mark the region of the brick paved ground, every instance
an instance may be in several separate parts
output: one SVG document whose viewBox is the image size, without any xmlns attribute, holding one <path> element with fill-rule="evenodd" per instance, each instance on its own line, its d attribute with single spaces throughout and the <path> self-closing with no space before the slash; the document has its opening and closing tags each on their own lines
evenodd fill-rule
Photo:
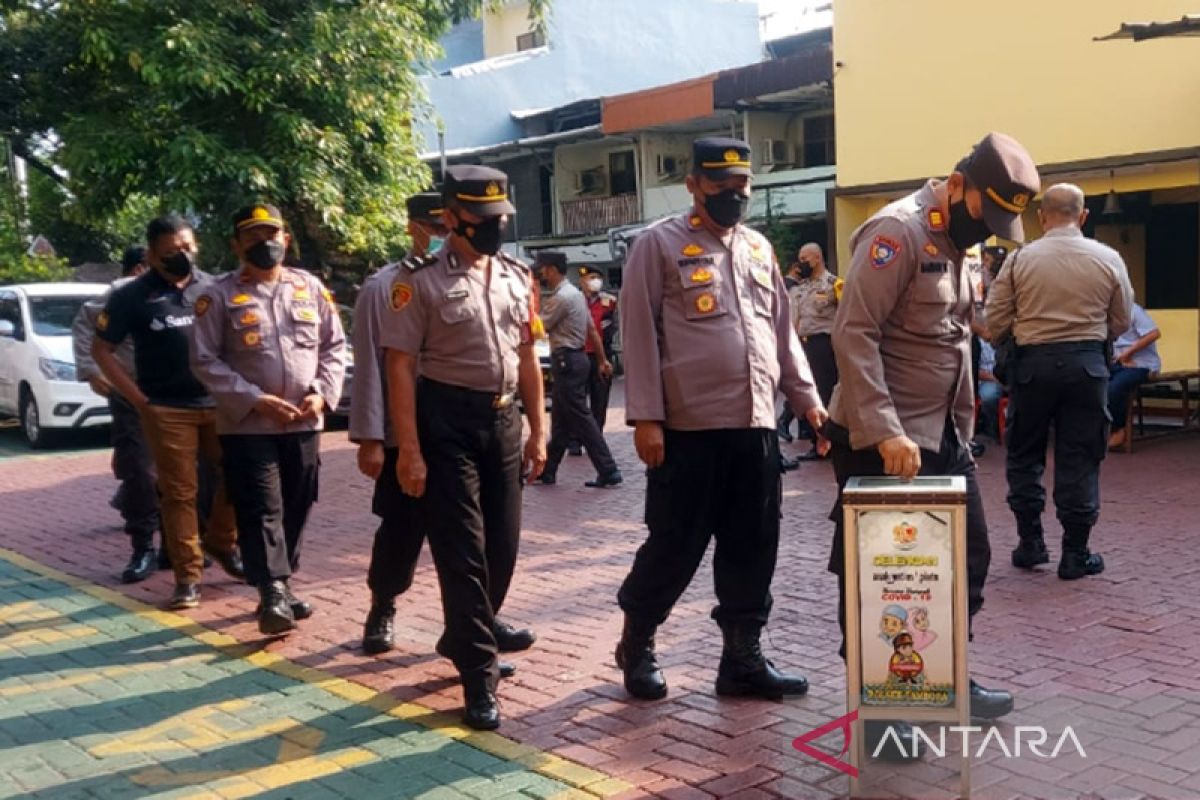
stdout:
<svg viewBox="0 0 1200 800">
<path fill-rule="evenodd" d="M 599 794 L 619 791 L 620 782 L 599 783 L 597 773 L 620 779 L 628 797 L 827 797 L 846 793 L 846 778 L 791 749 L 797 735 L 844 714 L 844 670 L 838 657 L 833 578 L 824 572 L 830 532 L 831 474 L 826 464 L 806 465 L 786 477 L 784 534 L 767 647 L 776 664 L 806 671 L 813 685 L 807 698 L 781 703 L 718 700 L 711 691 L 720 638 L 711 620 L 711 575 L 708 562 L 659 637 L 672 695 L 660 703 L 629 703 L 610 654 L 621 623 L 613 596 L 644 534 L 640 519 L 644 484 L 618 410 L 609 421 L 610 441 L 628 479 L 622 488 L 599 492 L 580 486 L 590 474 L 586 459 L 567 459 L 556 487 L 529 488 L 522 558 L 505 617 L 536 628 L 541 638 L 534 649 L 515 658 L 519 675 L 501 687 L 504 737 L 562 758 L 559 778 Z M 1067 585 L 1048 571 L 1029 576 L 1007 565 L 1014 536 L 1004 504 L 1002 449 L 992 448 L 980 461 L 995 554 L 986 607 L 977 622 L 970 662 L 976 678 L 1018 691 L 1017 710 L 997 728 L 1011 746 L 1016 726 L 1045 725 L 1053 737 L 1070 725 L 1086 751 L 1086 759 L 1069 749 L 1057 758 L 1006 758 L 995 746 L 973 764 L 975 797 L 1200 798 L 1200 596 L 1190 583 L 1197 570 L 1200 440 L 1194 436 L 1148 442 L 1132 455 L 1115 454 L 1105 463 L 1103 516 L 1093 542 L 1110 563 L 1105 575 Z M 441 626 L 435 579 L 426 554 L 413 592 L 400 602 L 398 651 L 377 660 L 357 653 L 368 598 L 363 581 L 374 522 L 368 511 L 370 487 L 354 470 L 353 450 L 340 433 L 325 436 L 321 499 L 310 525 L 306 557 L 295 587 L 320 605 L 317 615 L 288 641 L 262 646 L 251 617 L 256 597 L 215 574 L 192 620 L 249 645 L 426 709 L 456 713 L 461 697 L 449 665 L 432 653 Z M 113 488 L 103 452 L 0 460 L 0 546 L 147 603 L 160 603 L 170 589 L 166 574 L 128 589 L 115 584 L 128 547 L 106 502 Z M 952 796 L 955 763 L 947 758 L 891 771 L 872 769 L 868 784 L 874 794 L 913 797 Z M 406 775 L 405 763 L 377 765 L 375 775 Z M 290 795 L 306 797 L 304 783 Z"/>
</svg>

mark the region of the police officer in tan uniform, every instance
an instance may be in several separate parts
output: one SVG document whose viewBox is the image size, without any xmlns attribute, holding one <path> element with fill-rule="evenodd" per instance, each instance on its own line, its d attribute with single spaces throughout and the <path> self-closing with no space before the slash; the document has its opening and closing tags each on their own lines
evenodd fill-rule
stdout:
<svg viewBox="0 0 1200 800">
<path fill-rule="evenodd" d="M 446 170 L 442 219 L 450 234 L 446 246 L 435 256 L 407 264 L 389 288 L 390 315 L 379 337 L 387 352 L 387 384 L 390 416 L 398 445 L 396 477 L 405 494 L 423 498 L 423 518 L 440 581 L 446 629 L 436 650 L 453 661 L 461 676 L 465 698 L 464 722 L 475 729 L 494 729 L 501 724 L 495 694 L 499 674 L 496 611 L 506 595 L 516 561 L 520 533 L 522 474 L 535 480 L 546 462 L 545 427 L 540 367 L 534 351 L 537 294 L 526 265 L 500 252 L 505 223 L 514 209 L 507 197 L 507 177 L 498 170 L 476 166 L 454 166 Z M 529 415 L 530 435 L 522 449 L 522 420 L 515 400 L 518 393 Z M 532 632 L 504 632 L 533 642 Z"/>
<path fill-rule="evenodd" d="M 320 435 L 325 409 L 335 408 L 341 393 L 346 361 L 344 332 L 332 297 L 312 273 L 282 266 L 289 240 L 278 208 L 263 204 L 243 208 L 234 215 L 232 247 L 241 268 L 218 278 L 196 302 L 196 319 L 191 351 L 192 369 L 216 401 L 225 476 L 236 514 L 239 544 L 243 554 L 247 582 L 260 591 L 259 628 L 263 634 L 278 635 L 296 628 L 296 620 L 312 616 L 312 606 L 294 596 L 288 582 L 299 566 L 303 528 L 317 496 Z"/>
<path fill-rule="evenodd" d="M 813 374 L 823 404 L 829 405 L 838 378 L 836 362 L 832 346 L 831 333 L 838 303 L 839 279 L 827 270 L 820 245 L 810 242 L 801 247 L 798 256 L 797 285 L 789 290 L 796 330 Z M 817 435 L 812 435 L 813 448 L 807 453 L 799 456 L 799 460 L 812 460 L 820 457 L 817 450 Z"/>
<path fill-rule="evenodd" d="M 828 569 L 839 577 L 839 619 L 844 631 L 843 520 L 840 491 L 850 476 L 895 475 L 910 478 L 919 474 L 962 475 L 967 479 L 967 573 L 969 614 L 979 611 L 990 558 L 987 528 L 973 460 L 967 447 L 972 437 L 974 404 L 969 339 L 974 300 L 970 276 L 963 262 L 964 251 L 992 234 L 1019 241 L 1023 236 L 1020 214 L 1040 186 L 1037 170 L 1025 148 L 1009 136 L 993 133 L 983 139 L 945 181 L 930 180 L 921 189 L 881 209 L 851 235 L 852 256 L 832 335 L 839 373 L 826 428 L 840 495 L 830 518 L 837 524 Z M 972 716 L 998 718 L 1013 708 L 1009 692 L 987 690 L 970 682 Z M 868 738 L 882 736 L 879 726 L 868 726 Z"/>
<path fill-rule="evenodd" d="M 667 686 L 655 654 L 654 635 L 692 579 L 712 537 L 716 539 L 714 574 L 718 606 L 712 611 L 725 640 L 716 683 L 717 694 L 776 698 L 807 692 L 807 679 L 778 672 L 763 656 L 758 642 L 772 605 L 770 589 L 778 547 L 781 489 L 775 411 L 776 392 L 782 392 L 796 411 L 819 429 L 826 415 L 792 325 L 785 285 L 768 240 L 742 224 L 752 177 L 749 146 L 741 140 L 713 137 L 694 142 L 694 171 L 686 178 L 695 208 L 651 226 L 637 237 L 628 257 L 619 303 L 625 359 L 627 422 L 635 427 L 636 452 L 648 468 L 645 518 L 650 532 L 617 596 L 626 620 L 616 655 L 628 693 L 653 700 L 667 695 Z"/>
<path fill-rule="evenodd" d="M 1099 468 L 1107 450 L 1108 427 L 1107 394 L 1110 343 L 1130 326 L 1133 292 L 1124 262 L 1115 250 L 1082 234 L 1087 215 L 1083 192 L 1072 184 L 1059 184 L 1047 190 L 1038 212 L 1045 236 L 1010 255 L 990 289 L 985 311 L 990 334 L 997 340 L 1012 334 L 1017 348 L 1015 362 L 1008 369 L 1011 421 L 1006 438 L 1008 503 L 1016 519 L 1020 543 L 1011 555 L 1014 566 L 1029 569 L 1049 561 L 1041 520 L 1046 495 L 1042 483 L 1050 428 L 1054 429 L 1054 502 L 1063 531 L 1062 552 L 1057 572 L 1061 579 L 1073 580 L 1104 571 L 1103 558 L 1088 549 L 1090 534 L 1100 512 Z"/>
</svg>

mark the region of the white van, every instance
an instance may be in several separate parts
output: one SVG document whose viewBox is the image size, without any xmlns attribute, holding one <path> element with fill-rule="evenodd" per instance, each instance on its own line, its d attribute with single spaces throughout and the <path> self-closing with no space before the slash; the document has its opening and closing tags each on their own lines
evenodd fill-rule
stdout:
<svg viewBox="0 0 1200 800">
<path fill-rule="evenodd" d="M 46 447 L 56 430 L 90 427 L 111 424 L 111 417 L 106 400 L 93 392 L 88 385 L 77 380 L 72 345 L 71 329 L 73 320 L 85 301 L 106 292 L 108 285 L 87 283 L 42 283 L 0 286 L 0 415 L 18 416 L 24 435 L 31 448 Z"/>
</svg>

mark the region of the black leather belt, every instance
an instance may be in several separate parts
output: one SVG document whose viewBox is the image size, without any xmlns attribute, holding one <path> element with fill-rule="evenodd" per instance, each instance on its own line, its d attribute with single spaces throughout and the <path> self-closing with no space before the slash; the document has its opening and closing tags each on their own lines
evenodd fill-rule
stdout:
<svg viewBox="0 0 1200 800">
<path fill-rule="evenodd" d="M 475 407 L 485 407 L 497 410 L 505 409 L 511 406 L 516 399 L 517 394 L 514 390 L 506 393 L 496 393 L 465 388 L 456 386 L 425 378 L 420 378 L 418 388 L 422 391 Z"/>
<path fill-rule="evenodd" d="M 1074 341 L 1018 346 L 1017 351 L 1018 355 L 1027 354 L 1052 354 L 1082 352 L 1104 352 L 1107 344 L 1102 341 L 1086 340 L 1084 341 Z"/>
<path fill-rule="evenodd" d="M 806 335 L 798 337 L 802 343 L 807 343 L 811 340 L 814 340 L 822 338 L 830 338 L 830 333 L 817 333 L 815 334 Z"/>
<path fill-rule="evenodd" d="M 580 347 L 577 348 L 573 347 L 560 347 L 552 350 L 551 354 L 554 355 L 576 353 L 580 353 L 584 352 L 584 348 Z"/>
</svg>

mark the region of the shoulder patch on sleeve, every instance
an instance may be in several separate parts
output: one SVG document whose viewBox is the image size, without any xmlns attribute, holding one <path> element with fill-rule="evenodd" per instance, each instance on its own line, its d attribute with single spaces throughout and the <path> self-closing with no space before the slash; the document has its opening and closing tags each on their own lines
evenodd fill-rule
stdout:
<svg viewBox="0 0 1200 800">
<path fill-rule="evenodd" d="M 409 284 L 399 279 L 395 279 L 391 285 L 389 295 L 389 305 L 394 312 L 400 312 L 411 302 L 413 295 L 413 289 Z"/>
<path fill-rule="evenodd" d="M 108 312 L 106 311 L 101 311 L 97 318 L 95 325 L 96 329 L 102 332 L 108 329 L 110 318 Z"/>
<path fill-rule="evenodd" d="M 198 318 L 204 316 L 211 306 L 211 299 L 209 295 L 205 294 L 198 298 L 195 304 L 195 316 Z"/>
<path fill-rule="evenodd" d="M 872 266 L 877 269 L 886 267 L 892 263 L 903 247 L 898 240 L 882 235 L 876 235 L 871 242 L 869 255 Z"/>
</svg>

